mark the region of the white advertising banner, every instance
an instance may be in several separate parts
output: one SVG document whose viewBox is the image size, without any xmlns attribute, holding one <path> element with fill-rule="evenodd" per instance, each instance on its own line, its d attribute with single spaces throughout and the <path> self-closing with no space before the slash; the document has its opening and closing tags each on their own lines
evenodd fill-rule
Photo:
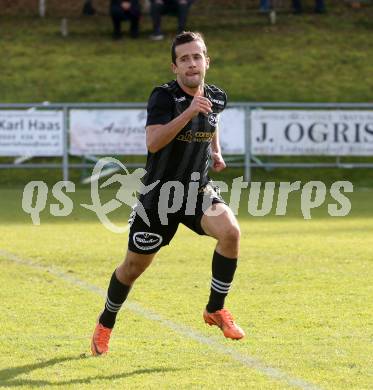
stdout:
<svg viewBox="0 0 373 390">
<path fill-rule="evenodd" d="M 0 111 L 0 156 L 61 156 L 63 153 L 63 111 L 1 110 Z"/>
<path fill-rule="evenodd" d="M 119 109 L 97 110 L 93 109 L 89 110 L 76 109 L 70 111 L 70 153 L 76 155 L 119 155 L 123 154 L 140 155 L 146 154 L 145 134 L 146 110 L 136 109 Z"/>
<path fill-rule="evenodd" d="M 373 155 L 373 111 L 341 111 L 319 110 L 315 111 L 295 110 L 254 110 L 251 117 L 251 152 L 255 155 L 319 155 L 342 156 L 368 156 Z"/>
<path fill-rule="evenodd" d="M 244 109 L 238 108 L 230 108 L 223 111 L 220 117 L 219 130 L 221 148 L 223 154 L 245 154 L 245 113 Z"/>
<path fill-rule="evenodd" d="M 136 109 L 96 110 L 95 109 L 89 110 L 76 109 L 70 111 L 70 153 L 76 155 L 119 155 L 123 154 L 138 155 L 144 155 L 147 153 L 145 136 L 146 110 Z M 245 114 L 243 109 L 236 109 L 232 108 L 226 110 L 221 114 L 219 128 L 220 126 L 220 139 L 223 153 L 228 154 L 244 154 L 244 132 Z"/>
</svg>

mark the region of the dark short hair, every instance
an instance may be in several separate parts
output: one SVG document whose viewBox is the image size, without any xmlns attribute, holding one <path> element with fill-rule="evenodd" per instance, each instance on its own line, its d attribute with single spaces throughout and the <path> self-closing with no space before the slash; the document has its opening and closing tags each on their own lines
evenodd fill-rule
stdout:
<svg viewBox="0 0 373 390">
<path fill-rule="evenodd" d="M 187 32 L 183 31 L 175 37 L 172 44 L 171 51 L 172 62 L 176 65 L 176 47 L 183 44 L 195 41 L 199 41 L 203 43 L 204 47 L 205 47 L 204 52 L 205 56 L 207 53 L 207 48 L 203 37 L 201 33 L 188 31 Z"/>
</svg>

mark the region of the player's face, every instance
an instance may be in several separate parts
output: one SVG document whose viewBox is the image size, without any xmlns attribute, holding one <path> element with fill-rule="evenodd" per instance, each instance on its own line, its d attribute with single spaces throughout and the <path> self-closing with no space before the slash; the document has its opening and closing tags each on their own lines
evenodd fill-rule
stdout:
<svg viewBox="0 0 373 390">
<path fill-rule="evenodd" d="M 209 65 L 209 58 L 205 56 L 205 45 L 200 41 L 193 41 L 178 46 L 175 48 L 176 56 L 176 65 L 172 63 L 172 70 L 177 76 L 177 81 L 189 88 L 196 88 L 204 83 L 204 78 Z"/>
</svg>

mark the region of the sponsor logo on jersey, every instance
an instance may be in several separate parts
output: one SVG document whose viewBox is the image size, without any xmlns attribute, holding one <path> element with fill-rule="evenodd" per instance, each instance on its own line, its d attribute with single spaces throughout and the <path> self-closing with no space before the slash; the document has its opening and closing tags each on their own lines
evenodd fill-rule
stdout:
<svg viewBox="0 0 373 390">
<path fill-rule="evenodd" d="M 161 235 L 155 233 L 145 232 L 136 232 L 133 236 L 133 240 L 134 244 L 138 249 L 145 250 L 150 250 L 155 248 L 161 245 L 163 239 Z"/>
<path fill-rule="evenodd" d="M 226 105 L 224 104 L 226 103 L 222 100 L 215 99 L 211 98 L 211 100 L 212 102 L 222 106 Z"/>
<path fill-rule="evenodd" d="M 204 132 L 198 131 L 193 134 L 191 130 L 189 130 L 184 134 L 180 134 L 176 139 L 180 141 L 191 143 L 192 142 L 210 142 L 214 136 L 214 132 Z"/>
<path fill-rule="evenodd" d="M 179 98 L 174 98 L 175 102 L 181 102 L 186 101 L 186 97 L 184 96 L 183 96 Z"/>
<path fill-rule="evenodd" d="M 190 130 L 185 133 L 186 134 L 181 134 L 177 136 L 177 140 L 191 143 L 193 140 L 193 138 L 192 131 Z"/>
</svg>

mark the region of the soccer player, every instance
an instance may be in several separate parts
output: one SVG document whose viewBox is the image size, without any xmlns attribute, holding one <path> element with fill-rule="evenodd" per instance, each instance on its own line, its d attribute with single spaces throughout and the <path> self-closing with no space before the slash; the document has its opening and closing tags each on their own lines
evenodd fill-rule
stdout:
<svg viewBox="0 0 373 390">
<path fill-rule="evenodd" d="M 150 227 L 135 210 L 132 217 L 127 254 L 124 261 L 115 269 L 110 281 L 104 309 L 100 315 L 91 342 L 92 355 L 100 355 L 108 352 L 111 333 L 118 313 L 136 279 L 146 270 L 161 247 L 170 244 L 180 222 L 198 234 L 210 236 L 218 240 L 212 258 L 212 276 L 209 300 L 203 314 L 204 321 L 210 325 L 217 325 L 228 339 L 241 339 L 245 335 L 242 329 L 235 323 L 231 314 L 224 306 L 224 302 L 232 283 L 237 264 L 239 250 L 240 230 L 234 214 L 216 191 L 208 176 L 209 161 L 211 157 L 213 170 L 217 172 L 223 170 L 226 166 L 221 154 L 218 131 L 218 115 L 226 107 L 226 93 L 213 85 L 205 84 L 204 79 L 210 62 L 204 40 L 201 34 L 193 32 L 183 32 L 175 37 L 172 46 L 172 70 L 177 79 L 152 90 L 147 109 L 146 140 L 148 154 L 143 184 L 147 186 L 159 182 L 153 190 L 139 196 L 139 201 L 144 207 L 150 222 Z M 168 215 L 166 224 L 162 212 L 172 209 L 176 201 L 180 201 L 181 207 Z M 169 183 L 179 182 L 172 194 L 163 189 L 170 188 Z M 191 188 L 198 188 L 193 200 Z"/>
</svg>

